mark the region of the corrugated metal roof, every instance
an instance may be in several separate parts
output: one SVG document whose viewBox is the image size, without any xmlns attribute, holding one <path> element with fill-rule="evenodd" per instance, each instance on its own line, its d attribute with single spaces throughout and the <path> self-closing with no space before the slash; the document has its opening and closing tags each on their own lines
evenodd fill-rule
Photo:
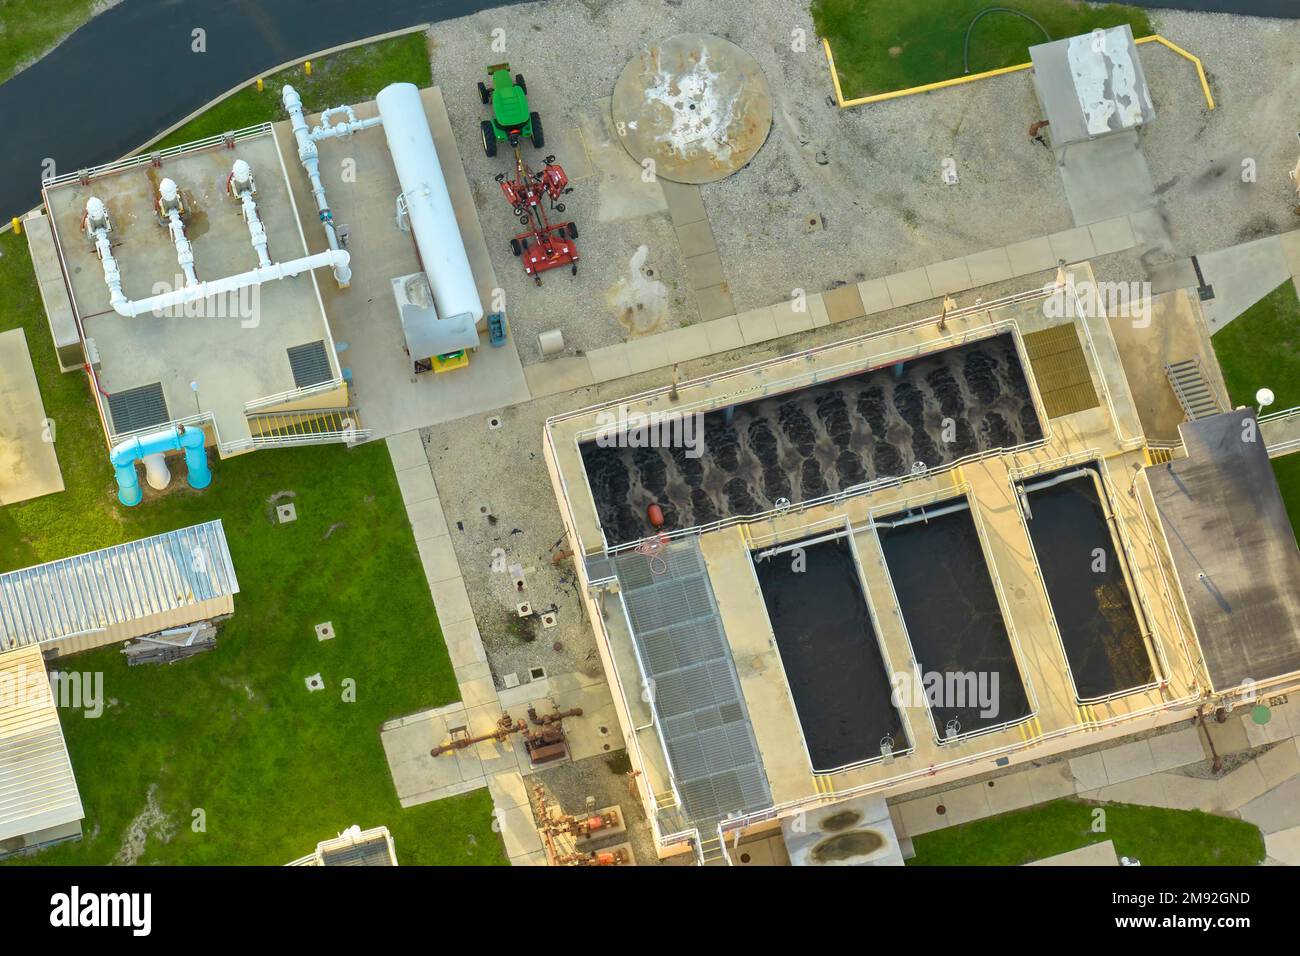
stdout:
<svg viewBox="0 0 1300 956">
<path fill-rule="evenodd" d="M 59 640 L 186 607 L 240 591 L 220 519 L 93 552 L 0 575 L 0 651 Z"/>
<path fill-rule="evenodd" d="M 84 814 L 40 648 L 32 646 L 0 654 L 0 842 L 41 830 L 81 820 Z"/>
</svg>

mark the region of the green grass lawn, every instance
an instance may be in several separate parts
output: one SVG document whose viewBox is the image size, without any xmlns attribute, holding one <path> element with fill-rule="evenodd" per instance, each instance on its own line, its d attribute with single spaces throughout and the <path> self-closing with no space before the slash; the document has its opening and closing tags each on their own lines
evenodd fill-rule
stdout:
<svg viewBox="0 0 1300 956">
<path fill-rule="evenodd" d="M 294 86 L 301 96 L 308 114 L 330 106 L 349 105 L 373 99 L 382 88 L 393 82 L 411 82 L 422 88 L 431 84 L 431 66 L 424 32 L 416 32 L 376 43 L 353 48 L 312 62 L 312 74 L 308 76 L 301 64 L 264 78 L 264 90 L 258 91 L 254 85 L 241 90 L 162 139 L 151 148 L 165 148 L 263 122 L 285 119 L 287 115 L 280 100 L 280 89 L 286 83 Z"/>
<path fill-rule="evenodd" d="M 1270 460 L 1273 468 L 1292 528 L 1300 539 L 1300 453 L 1291 453 Z"/>
<path fill-rule="evenodd" d="M 813 0 L 812 11 L 817 34 L 829 40 L 845 99 L 919 86 L 963 75 L 963 44 L 968 26 L 977 14 L 991 6 L 1007 7 L 1027 14 L 1040 22 L 1054 40 L 1129 23 L 1136 38 L 1154 33 L 1145 10 L 1118 4 L 1094 6 L 1069 0 L 1002 0 L 994 5 L 986 0 L 925 0 L 919 3 L 896 0 Z M 975 73 L 1029 62 L 1028 47 L 1045 42 L 1042 30 L 1017 15 L 994 12 L 979 20 L 970 39 L 970 72 Z"/>
<path fill-rule="evenodd" d="M 1106 840 L 1113 840 L 1117 855 L 1137 858 L 1144 865 L 1255 865 L 1265 857 L 1264 839 L 1257 827 L 1243 821 L 1195 811 L 1185 811 L 1121 804 L 1096 804 L 1070 799 L 1063 799 L 914 837 L 915 857 L 908 864 L 927 866 L 978 865 L 1019 865 Z M 1093 832 L 1093 810 L 1105 806 L 1105 832 Z"/>
<path fill-rule="evenodd" d="M 98 0 L 0 0 L 0 82 L 9 79 L 22 67 L 30 64 L 53 48 L 65 37 L 89 20 Z"/>
<path fill-rule="evenodd" d="M 1238 405 L 1255 406 L 1255 394 L 1260 387 L 1266 386 L 1274 392 L 1275 401 L 1265 413 L 1300 406 L 1300 304 L 1293 281 L 1289 279 L 1212 336 L 1212 343 L 1234 407 Z"/>
<path fill-rule="evenodd" d="M 486 790 L 404 811 L 398 803 L 378 733 L 384 720 L 457 699 L 457 689 L 386 447 L 381 441 L 349 450 L 337 445 L 263 451 L 213 463 L 213 483 L 204 492 L 193 492 L 178 473 L 169 494 L 128 510 L 116 502 L 113 473 L 84 373 L 59 373 L 24 238 L 0 234 L 0 331 L 21 326 L 26 332 L 67 491 L 0 509 L 0 572 L 221 517 L 242 590 L 214 651 L 171 666 L 127 668 L 116 646 L 69 658 L 67 668 L 103 672 L 108 708 L 97 720 L 66 710 L 61 719 L 86 812 L 83 841 L 55 847 L 31 859 L 38 863 L 93 864 L 111 862 L 152 793 L 168 820 L 152 830 L 140 863 L 280 864 L 303 855 L 351 824 L 389 826 L 402 864 L 503 863 L 504 854 Z M 273 523 L 269 498 L 282 491 L 295 491 L 298 521 L 284 526 Z M 339 635 L 332 642 L 317 642 L 313 626 L 330 619 Z M 309 694 L 303 678 L 320 671 L 328 689 Z M 197 808 L 206 814 L 206 832 L 194 832 L 190 823 Z M 344 679 L 355 680 L 356 702 L 341 699 Z M 399 78 L 428 82 L 427 59 L 421 76 L 403 72 Z"/>
</svg>

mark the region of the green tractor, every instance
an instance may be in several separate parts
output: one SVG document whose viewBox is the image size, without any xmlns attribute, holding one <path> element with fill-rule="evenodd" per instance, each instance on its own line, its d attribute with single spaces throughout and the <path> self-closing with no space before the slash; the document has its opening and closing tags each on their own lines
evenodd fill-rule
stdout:
<svg viewBox="0 0 1300 956">
<path fill-rule="evenodd" d="M 481 81 L 477 84 L 481 101 L 484 105 L 491 104 L 493 119 L 481 122 L 482 143 L 486 156 L 496 156 L 498 142 L 507 142 L 516 148 L 522 138 L 529 138 L 534 148 L 541 149 L 545 143 L 540 115 L 529 111 L 526 83 L 521 73 L 511 78 L 509 62 L 487 67 L 492 84 L 491 89 Z"/>
</svg>

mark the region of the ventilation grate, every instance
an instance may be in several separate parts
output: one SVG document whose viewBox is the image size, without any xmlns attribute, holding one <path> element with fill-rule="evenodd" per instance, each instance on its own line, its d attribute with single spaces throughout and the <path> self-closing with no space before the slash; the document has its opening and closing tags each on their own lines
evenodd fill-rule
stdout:
<svg viewBox="0 0 1300 956">
<path fill-rule="evenodd" d="M 110 413 L 115 434 L 124 434 L 167 423 L 170 419 L 162 387 L 159 382 L 111 394 L 108 399 Z"/>
<path fill-rule="evenodd" d="M 286 349 L 296 387 L 305 388 L 330 381 L 333 377 L 325 344 L 322 340 Z"/>
</svg>

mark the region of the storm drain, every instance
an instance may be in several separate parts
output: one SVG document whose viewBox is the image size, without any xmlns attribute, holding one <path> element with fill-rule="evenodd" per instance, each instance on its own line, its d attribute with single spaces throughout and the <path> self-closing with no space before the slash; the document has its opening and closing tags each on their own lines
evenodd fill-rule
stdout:
<svg viewBox="0 0 1300 956">
<path fill-rule="evenodd" d="M 154 383 L 111 394 L 108 398 L 109 408 L 115 434 L 124 434 L 167 423 L 170 419 L 161 383 Z"/>
<path fill-rule="evenodd" d="M 330 381 L 333 377 L 324 340 L 287 348 L 289 359 L 295 384 L 299 388 L 304 388 Z"/>
</svg>

